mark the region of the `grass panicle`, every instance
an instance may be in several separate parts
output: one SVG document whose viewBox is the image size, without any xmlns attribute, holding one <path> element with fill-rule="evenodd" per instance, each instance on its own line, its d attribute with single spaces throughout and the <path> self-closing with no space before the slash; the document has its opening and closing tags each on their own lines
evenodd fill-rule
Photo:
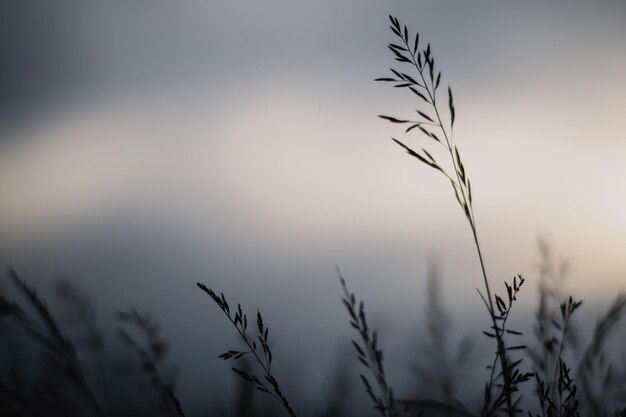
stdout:
<svg viewBox="0 0 626 417">
<path fill-rule="evenodd" d="M 223 293 L 218 296 L 213 290 L 200 282 L 196 285 L 213 300 L 227 317 L 236 330 L 246 346 L 246 350 L 228 350 L 218 357 L 224 360 L 237 360 L 249 355 L 254 358 L 263 371 L 262 378 L 254 373 L 241 368 L 232 367 L 233 372 L 243 379 L 255 385 L 256 389 L 269 395 L 279 402 L 291 417 L 296 417 L 296 414 L 280 386 L 279 382 L 272 373 L 271 368 L 273 355 L 268 341 L 269 329 L 264 322 L 261 312 L 257 309 L 256 320 L 256 337 L 248 333 L 248 317 L 239 302 L 233 316 L 230 306 Z"/>
<path fill-rule="evenodd" d="M 427 111 L 416 110 L 419 117 L 413 121 L 383 115 L 379 116 L 393 123 L 408 124 L 404 133 L 408 133 L 416 128 L 428 138 L 429 144 L 417 151 L 397 139 L 391 138 L 411 156 L 444 175 L 451 185 L 456 199 L 463 211 L 471 229 L 480 262 L 486 295 L 482 296 L 492 322 L 492 328 L 497 347 L 496 356 L 501 370 L 495 374 L 502 380 L 501 391 L 505 397 L 507 416 L 513 417 L 516 413 L 511 395 L 515 390 L 509 368 L 509 362 L 504 337 L 497 323 L 497 314 L 480 244 L 473 207 L 472 187 L 458 148 L 454 141 L 453 130 L 456 114 L 451 86 L 447 90 L 449 123 L 444 122 L 442 110 L 437 95 L 441 80 L 441 72 L 437 68 L 430 44 L 425 47 L 419 47 L 419 32 L 410 38 L 407 26 L 401 24 L 397 18 L 389 16 L 391 29 L 398 39 L 399 43 L 390 43 L 388 47 L 395 57 L 396 61 L 407 65 L 416 75 L 412 76 L 404 72 L 391 68 L 392 77 L 379 78 L 375 80 L 394 83 L 394 87 L 407 89 L 418 97 L 418 101 L 426 106 Z M 428 147 L 442 145 L 448 153 L 452 166 L 451 170 L 433 157 L 434 152 L 429 152 Z M 496 384 L 488 384 L 491 389 Z"/>
<path fill-rule="evenodd" d="M 552 326 L 561 333 L 542 340 L 544 353 L 539 354 L 529 348 L 528 352 L 535 352 L 530 357 L 542 357 L 548 362 L 542 362 L 535 374 L 537 398 L 540 404 L 541 414 L 535 414 L 542 417 L 574 417 L 579 415 L 579 401 L 577 395 L 578 389 L 571 375 L 571 370 L 563 359 L 563 355 L 573 313 L 582 305 L 582 301 L 574 301 L 571 296 L 560 304 L 560 320 L 553 319 Z"/>
<path fill-rule="evenodd" d="M 505 327 L 511 308 L 524 281 L 521 276 L 516 276 L 511 284 L 505 282 L 506 296 L 494 295 L 487 273 L 473 207 L 472 184 L 458 148 L 454 141 L 456 113 L 452 88 L 447 87 L 447 119 L 441 101 L 441 87 L 442 74 L 436 65 L 430 43 L 420 47 L 420 37 L 418 33 L 413 36 L 406 25 L 402 25 L 397 18 L 389 15 L 390 28 L 398 41 L 387 46 L 396 60 L 409 70 L 390 68 L 391 76 L 376 79 L 375 81 L 391 83 L 395 88 L 405 89 L 418 98 L 417 117 L 398 117 L 383 115 L 379 117 L 394 124 L 405 125 L 404 133 L 418 132 L 427 139 L 419 148 L 395 138 L 391 139 L 412 157 L 443 175 L 450 184 L 457 202 L 463 211 L 471 230 L 481 268 L 484 288 L 478 292 L 484 303 L 492 323 L 491 327 L 482 333 L 495 341 L 496 349 L 494 361 L 489 367 L 490 376 L 486 383 L 481 415 L 485 417 L 503 415 L 510 417 L 521 414 L 521 389 L 523 384 L 535 377 L 538 396 L 544 413 L 557 413 L 549 415 L 577 415 L 580 403 L 578 398 L 581 392 L 586 398 L 584 411 L 591 415 L 604 416 L 609 412 L 603 404 L 616 402 L 608 398 L 618 392 L 626 394 L 626 379 L 616 378 L 612 373 L 603 349 L 606 339 L 614 330 L 626 307 L 626 297 L 619 295 L 606 313 L 599 321 L 594 331 L 592 342 L 584 352 L 577 371 L 573 373 L 562 356 L 566 346 L 579 347 L 579 337 L 569 321 L 573 313 L 583 303 L 570 297 L 560 304 L 560 322 L 558 312 L 553 311 L 552 305 L 559 295 L 559 284 L 567 268 L 565 262 L 553 268 L 547 244 L 539 244 L 543 259 L 541 276 L 551 278 L 540 280 L 540 302 L 536 317 L 535 334 L 540 342 L 540 349 L 530 349 L 523 343 L 516 343 L 522 333 Z M 528 353 L 534 368 L 532 372 L 522 370 L 523 357 L 512 359 L 516 352 Z M 435 157 L 442 148 L 447 156 L 445 161 Z"/>
<path fill-rule="evenodd" d="M 519 407 L 521 401 L 520 386 L 525 382 L 531 380 L 533 373 L 522 371 L 520 366 L 523 361 L 523 357 L 516 360 L 511 360 L 511 354 L 515 351 L 523 351 L 528 347 L 523 344 L 512 344 L 506 347 L 508 354 L 498 350 L 495 356 L 493 363 L 489 366 L 490 376 L 485 386 L 482 416 L 495 416 L 498 411 L 510 413 L 508 401 L 511 400 L 512 411 L 516 414 L 522 411 Z M 495 316 L 497 325 L 482 333 L 487 337 L 495 339 L 498 334 L 517 339 L 524 333 L 506 327 L 514 303 L 525 281 L 520 275 L 513 278 L 511 285 L 505 282 L 506 296 L 495 295 L 497 312 Z M 494 387 L 498 386 L 498 382 L 505 373 L 509 376 L 509 385 L 503 384 L 494 396 Z M 505 359 L 504 368 L 497 371 L 497 362 L 503 358 Z M 487 303 L 483 296 L 483 302 Z"/>
<path fill-rule="evenodd" d="M 356 296 L 348 290 L 346 282 L 339 269 L 337 271 L 344 295 L 342 302 L 346 309 L 350 317 L 350 324 L 359 334 L 360 341 L 352 340 L 352 343 L 356 351 L 358 360 L 368 371 L 370 378 L 369 378 L 361 372 L 360 377 L 365 387 L 366 392 L 374 404 L 374 408 L 378 410 L 383 417 L 395 417 L 399 415 L 398 406 L 394 397 L 393 390 L 387 380 L 383 364 L 383 352 L 378 345 L 378 335 L 376 330 L 370 329 L 368 324 L 363 301 L 357 302 Z M 373 385 L 369 379 L 372 378 L 375 382 Z"/>
</svg>

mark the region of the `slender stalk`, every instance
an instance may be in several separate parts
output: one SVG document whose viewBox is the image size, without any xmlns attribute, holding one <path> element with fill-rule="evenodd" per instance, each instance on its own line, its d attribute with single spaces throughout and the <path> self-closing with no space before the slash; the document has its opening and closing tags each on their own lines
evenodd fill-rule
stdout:
<svg viewBox="0 0 626 417">
<path fill-rule="evenodd" d="M 493 323 L 497 346 L 498 351 L 497 356 L 499 357 L 501 366 L 504 385 L 503 387 L 507 404 L 507 408 L 509 416 L 514 416 L 514 411 L 512 405 L 510 386 L 510 379 L 509 370 L 507 365 L 506 348 L 502 334 L 496 322 L 494 311 L 493 302 L 485 267 L 481 249 L 478 239 L 475 223 L 472 220 L 471 225 L 472 231 L 479 258 L 484 280 L 487 297 L 489 301 L 489 312 Z"/>
<path fill-rule="evenodd" d="M 564 346 L 564 342 L 569 321 L 570 317 L 569 314 L 565 319 L 563 329 L 559 343 L 559 347 L 558 349 L 554 366 L 553 377 L 553 384 L 551 388 L 551 393 L 553 399 L 554 395 L 557 384 L 557 376 L 559 368 L 561 358 Z M 559 404 L 561 404 L 561 398 L 559 398 Z"/>
<path fill-rule="evenodd" d="M 259 311 L 257 311 L 258 338 L 264 355 L 264 360 L 258 355 L 256 342 L 250 340 L 246 334 L 247 324 L 247 317 L 239 304 L 235 316 L 231 316 L 230 307 L 223 294 L 218 295 L 211 289 L 200 283 L 197 283 L 198 287 L 203 291 L 208 294 L 223 312 L 237 331 L 249 350 L 245 352 L 235 351 L 231 350 L 219 356 L 223 359 L 238 359 L 251 352 L 264 372 L 264 382 L 252 373 L 247 372 L 233 367 L 232 370 L 243 379 L 256 385 L 257 389 L 270 395 L 279 402 L 291 417 L 297 417 L 287 398 L 282 391 L 277 379 L 271 374 L 271 366 L 272 356 L 270 348 L 267 342 L 268 334 L 268 327 L 263 324 L 263 320 Z"/>
<path fill-rule="evenodd" d="M 386 379 L 383 363 L 383 355 L 382 350 L 378 347 L 377 334 L 375 330 L 370 331 L 365 313 L 364 304 L 362 300 L 358 304 L 355 295 L 348 290 L 346 282 L 338 267 L 337 271 L 344 294 L 342 301 L 350 316 L 350 324 L 359 332 L 361 339 L 361 344 L 353 339 L 352 343 L 356 350 L 358 359 L 371 373 L 375 380 L 378 387 L 378 395 L 374 390 L 368 378 L 363 374 L 360 375 L 368 394 L 375 404 L 375 408 L 379 410 L 384 417 L 398 417 L 398 411 L 396 408 L 393 391 Z"/>
<path fill-rule="evenodd" d="M 492 323 L 496 338 L 497 348 L 496 354 L 499 359 L 503 380 L 503 389 L 505 396 L 508 415 L 513 417 L 515 413 L 512 403 L 511 394 L 511 381 L 507 364 L 506 349 L 501 330 L 497 323 L 494 307 L 492 294 L 486 270 L 484 259 L 478 237 L 477 229 L 471 199 L 471 187 L 465 181 L 466 177 L 459 157 L 457 148 L 453 145 L 453 131 L 454 111 L 451 103 L 451 115 L 452 119 L 449 134 L 444 126 L 436 100 L 436 89 L 439 83 L 441 74 L 437 75 L 437 81 L 434 80 L 434 60 L 430 54 L 430 46 L 423 52 L 424 59 L 423 66 L 420 58 L 416 58 L 418 38 L 413 49 L 409 44 L 407 31 L 404 27 L 404 37 L 397 19 L 391 18 L 392 24 L 392 29 L 402 40 L 405 48 L 399 49 L 408 52 L 409 59 L 402 55 L 395 46 L 391 48 L 396 55 L 398 60 L 407 62 L 416 68 L 423 83 L 416 82 L 403 74 L 398 74 L 409 83 L 425 90 L 427 97 L 423 97 L 425 102 L 432 106 L 436 119 L 435 124 L 441 129 L 447 150 L 451 157 L 456 178 L 456 182 L 430 157 L 431 164 L 422 157 L 399 142 L 411 154 L 444 174 L 450 180 L 456 194 L 458 202 L 464 210 L 470 226 L 479 258 L 487 299 L 487 307 Z M 426 79 L 423 71 L 428 68 L 430 75 L 430 84 Z M 452 100 L 451 92 L 449 92 L 451 102 Z M 431 155 L 424 150 L 427 156 Z M 418 56 L 423 53 L 419 52 Z"/>
<path fill-rule="evenodd" d="M 250 353 L 252 353 L 259 364 L 267 375 L 271 375 L 270 366 L 266 359 L 265 364 L 258 355 L 256 349 L 254 348 L 245 334 L 237 325 L 234 320 L 231 316 L 227 314 L 228 319 L 233 325 L 236 329 L 241 338 L 248 347 L 250 349 Z"/>
</svg>

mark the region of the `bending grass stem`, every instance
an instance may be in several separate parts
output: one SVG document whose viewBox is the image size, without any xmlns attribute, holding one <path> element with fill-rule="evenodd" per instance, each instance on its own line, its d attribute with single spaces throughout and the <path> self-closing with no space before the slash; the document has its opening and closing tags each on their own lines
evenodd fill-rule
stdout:
<svg viewBox="0 0 626 417">
<path fill-rule="evenodd" d="M 228 319 L 234 326 L 237 330 L 238 333 L 253 354 L 255 358 L 265 373 L 267 377 L 275 379 L 271 373 L 271 369 L 267 357 L 265 362 L 260 358 L 255 349 L 243 331 L 239 328 L 231 317 L 227 314 Z M 297 417 L 297 416 L 291 406 L 283 397 L 282 390 L 278 389 L 280 394 L 276 394 L 268 390 L 267 392 L 279 402 L 282 404 L 291 417 Z"/>
<path fill-rule="evenodd" d="M 500 331 L 497 325 L 489 281 L 487 275 L 481 248 L 478 239 L 477 230 L 472 206 L 466 194 L 465 186 L 463 188 L 456 159 L 454 155 L 452 140 L 452 126 L 449 136 L 443 124 L 436 102 L 436 93 L 432 81 L 430 89 L 423 74 L 426 64 L 421 68 L 418 64 L 412 51 L 406 40 L 403 39 L 405 46 L 411 57 L 412 64 L 417 70 L 423 82 L 423 88 L 426 90 L 437 119 L 437 123 L 440 128 L 445 139 L 448 151 L 450 154 L 461 194 L 474 239 L 479 258 L 486 292 L 488 300 L 488 311 L 492 321 L 497 343 L 497 355 L 500 359 L 500 365 L 502 369 L 503 381 L 503 389 L 506 397 L 507 409 L 509 416 L 514 416 L 514 412 L 512 404 L 510 388 L 510 377 L 508 373 L 505 345 Z M 432 62 L 428 65 L 433 65 Z"/>
</svg>

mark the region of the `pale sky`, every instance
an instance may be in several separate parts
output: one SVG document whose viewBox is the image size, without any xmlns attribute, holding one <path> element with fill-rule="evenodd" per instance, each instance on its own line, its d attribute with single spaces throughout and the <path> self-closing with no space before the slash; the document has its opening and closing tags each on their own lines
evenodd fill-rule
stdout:
<svg viewBox="0 0 626 417">
<path fill-rule="evenodd" d="M 372 1 L 269 1 L 261 3 L 230 1 L 171 3 L 108 2 L 97 5 L 67 1 L 49 10 L 3 3 L 4 19 L 12 12 L 11 37 L 3 36 L 4 62 L 14 63 L 0 74 L 8 93 L 1 102 L 0 185 L 0 260 L 23 271 L 28 279 L 43 286 L 54 276 L 66 274 L 100 296 L 103 314 L 132 305 L 151 310 L 184 341 L 190 337 L 179 325 L 194 331 L 222 318 L 214 314 L 199 324 L 188 319 L 211 311 L 193 285 L 202 280 L 251 305 L 265 306 L 277 329 L 296 332 L 303 322 L 319 330 L 328 324 L 339 337 L 348 328 L 338 327 L 335 315 L 342 315 L 334 267 L 339 264 L 355 289 L 383 316 L 391 320 L 406 311 L 420 311 L 427 261 L 435 256 L 440 261 L 447 297 L 456 313 L 483 313 L 474 289 L 482 283 L 469 228 L 444 178 L 405 155 L 389 138 L 395 136 L 417 146 L 426 140 L 375 117 L 378 113 L 402 117 L 414 114 L 416 104 L 406 92 L 374 81 L 395 64 L 385 45 L 393 39 L 386 16 L 391 12 L 432 45 L 446 84 L 454 88 L 457 113 L 456 138 L 473 184 L 476 217 L 489 271 L 496 283 L 522 272 L 530 279 L 525 306 L 534 306 L 538 237 L 546 238 L 573 267 L 566 289 L 590 301 L 604 304 L 617 292 L 626 290 L 626 137 L 626 8 L 622 2 L 501 2 L 399 1 L 388 4 Z M 289 307 L 302 313 L 284 315 Z"/>
</svg>

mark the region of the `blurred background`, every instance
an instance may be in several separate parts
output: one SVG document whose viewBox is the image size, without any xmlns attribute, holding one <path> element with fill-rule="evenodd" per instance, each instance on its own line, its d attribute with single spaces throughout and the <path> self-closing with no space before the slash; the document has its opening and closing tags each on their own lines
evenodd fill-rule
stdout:
<svg viewBox="0 0 626 417">
<path fill-rule="evenodd" d="M 417 147 L 425 139 L 375 117 L 380 114 L 411 118 L 417 104 L 407 92 L 372 80 L 387 75 L 394 61 L 385 45 L 393 40 L 386 15 L 393 14 L 430 44 L 443 74 L 442 84 L 454 87 L 456 110 L 456 139 L 473 184 L 474 207 L 488 272 L 498 291 L 517 273 L 528 278 L 515 317 L 517 327 L 531 334 L 542 258 L 537 241 L 549 242 L 554 262 L 569 261 L 562 292 L 586 300 L 580 321 L 592 325 L 615 295 L 626 288 L 626 135 L 622 126 L 626 113 L 626 7 L 622 1 L 584 2 L 326 1 L 131 1 L 89 2 L 63 1 L 2 1 L 0 11 L 0 265 L 13 268 L 47 300 L 52 311 L 62 316 L 67 303 L 59 296 L 59 282 L 69 282 L 90 298 L 108 350 L 123 350 L 115 336 L 116 312 L 134 307 L 162 324 L 162 335 L 170 344 L 169 361 L 179 367 L 177 391 L 186 410 L 201 412 L 222 403 L 224 415 L 236 409 L 237 381 L 217 355 L 239 344 L 225 317 L 195 285 L 199 280 L 254 312 L 259 306 L 271 328 L 277 373 L 301 404 L 318 404 L 336 390 L 330 381 L 343 372 L 361 396 L 357 368 L 348 342 L 354 335 L 342 306 L 335 266 L 340 266 L 352 290 L 366 300 L 371 323 L 379 328 L 395 390 L 408 397 L 426 328 L 429 276 L 436 276 L 456 344 L 469 335 L 480 353 L 488 317 L 475 289 L 483 283 L 469 228 L 444 178 L 405 155 L 389 138 L 394 135 Z M 2 294 L 17 294 L 5 278 L 0 285 Z M 482 359 L 467 372 L 485 373 Z"/>
</svg>

